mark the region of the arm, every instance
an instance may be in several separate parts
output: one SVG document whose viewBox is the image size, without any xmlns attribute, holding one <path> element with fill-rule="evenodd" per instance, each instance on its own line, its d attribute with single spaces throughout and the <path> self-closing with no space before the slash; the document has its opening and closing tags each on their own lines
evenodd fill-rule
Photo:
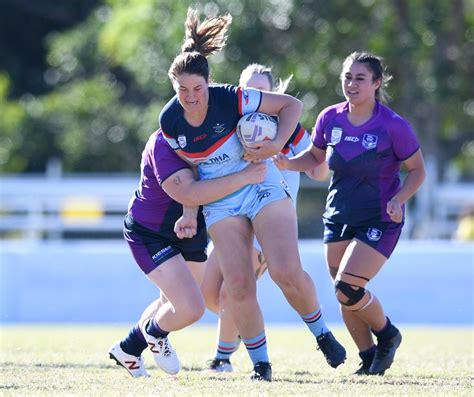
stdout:
<svg viewBox="0 0 474 397">
<path fill-rule="evenodd" d="M 242 171 L 222 177 L 213 179 L 199 181 L 195 179 L 192 170 L 188 168 L 182 169 L 176 172 L 162 182 L 162 186 L 166 193 L 176 201 L 190 207 L 197 206 L 215 201 L 235 192 L 248 184 L 254 184 L 262 182 L 266 176 L 267 168 L 264 163 L 255 163 L 248 166 Z"/>
<path fill-rule="evenodd" d="M 197 206 L 191 207 L 183 206 L 183 213 L 181 217 L 176 221 L 174 228 L 174 232 L 176 233 L 177 237 L 181 239 L 186 238 L 191 238 L 195 236 L 197 232 L 197 218 L 199 207 Z"/>
<path fill-rule="evenodd" d="M 278 168 L 282 170 L 287 170 L 303 172 L 311 170 L 319 166 L 325 162 L 325 151 L 311 144 L 306 150 L 300 153 L 296 156 L 289 159 L 281 153 L 275 158 L 275 162 Z"/>
<path fill-rule="evenodd" d="M 278 116 L 278 130 L 276 138 L 272 141 L 265 141 L 244 149 L 250 154 L 250 160 L 266 159 L 280 152 L 293 133 L 302 113 L 303 105 L 301 101 L 287 94 L 280 94 L 268 92 L 262 92 L 262 99 L 258 111 L 269 114 Z"/>
<path fill-rule="evenodd" d="M 325 181 L 327 178 L 329 173 L 329 169 L 328 165 L 326 161 L 324 161 L 315 167 L 305 172 L 307 176 L 314 180 L 321 181 Z"/>
<path fill-rule="evenodd" d="M 403 217 L 402 205 L 407 202 L 410 197 L 414 195 L 424 181 L 426 174 L 424 163 L 420 148 L 409 158 L 403 162 L 407 169 L 408 173 L 402 185 L 401 189 L 387 204 L 387 212 L 392 220 L 392 221 L 400 223 Z"/>
</svg>

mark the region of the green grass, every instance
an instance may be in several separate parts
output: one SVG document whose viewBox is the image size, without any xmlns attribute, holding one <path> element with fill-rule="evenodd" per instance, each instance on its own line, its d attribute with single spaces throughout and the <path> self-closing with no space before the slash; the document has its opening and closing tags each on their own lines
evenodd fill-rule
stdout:
<svg viewBox="0 0 474 397">
<path fill-rule="evenodd" d="M 357 351 L 344 328 L 334 328 L 335 333 L 348 350 L 348 361 L 335 371 L 326 364 L 321 353 L 315 349 L 314 339 L 304 327 L 268 327 L 267 334 L 274 379 L 273 383 L 251 382 L 248 378 L 251 367 L 247 353 L 242 348 L 231 358 L 236 372 L 219 376 L 202 373 L 206 361 L 214 356 L 215 328 L 207 326 L 195 326 L 173 334 L 170 338 L 180 357 L 183 369 L 176 377 L 168 376 L 155 367 L 150 352 L 144 352 L 145 361 L 152 377 L 132 379 L 123 368 L 117 366 L 108 358 L 107 349 L 115 340 L 124 336 L 128 330 L 127 326 L 59 325 L 55 326 L 3 326 L 0 336 L 0 396 L 47 396 L 66 395 L 89 396 L 107 395 L 116 396 L 290 396 L 422 396 L 473 396 L 473 328 L 401 327 L 404 338 L 393 365 L 384 377 L 351 376 L 358 365 Z"/>
</svg>

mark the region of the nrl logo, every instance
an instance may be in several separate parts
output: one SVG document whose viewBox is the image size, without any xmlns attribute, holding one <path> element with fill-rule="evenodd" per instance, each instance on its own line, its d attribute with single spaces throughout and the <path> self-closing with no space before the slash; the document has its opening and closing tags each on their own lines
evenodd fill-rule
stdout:
<svg viewBox="0 0 474 397">
<path fill-rule="evenodd" d="M 178 138 L 178 144 L 181 148 L 185 148 L 187 144 L 186 137 L 185 135 L 179 135 Z"/>
<path fill-rule="evenodd" d="M 220 124 L 221 123 L 218 123 L 213 127 L 212 128 L 216 134 L 222 134 L 220 133 L 224 132 L 225 128 L 224 123 Z"/>
<path fill-rule="evenodd" d="M 341 141 L 342 133 L 342 128 L 338 127 L 334 127 L 331 132 L 331 144 L 334 145 L 335 145 Z"/>
<path fill-rule="evenodd" d="M 375 148 L 377 145 L 378 138 L 376 135 L 368 134 L 364 134 L 362 142 L 363 147 L 367 149 L 368 150 Z"/>
<path fill-rule="evenodd" d="M 367 238 L 371 241 L 379 241 L 382 236 L 382 231 L 378 230 L 380 229 L 372 228 L 368 228 L 367 234 Z"/>
</svg>

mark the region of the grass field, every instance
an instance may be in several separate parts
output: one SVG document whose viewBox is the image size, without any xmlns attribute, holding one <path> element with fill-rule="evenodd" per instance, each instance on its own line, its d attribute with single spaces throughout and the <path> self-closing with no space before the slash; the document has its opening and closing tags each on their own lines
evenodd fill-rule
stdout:
<svg viewBox="0 0 474 397">
<path fill-rule="evenodd" d="M 334 328 L 335 333 L 348 350 L 348 361 L 335 371 L 326 364 L 321 353 L 315 349 L 314 339 L 304 327 L 268 327 L 267 334 L 274 379 L 273 383 L 251 382 L 248 378 L 251 367 L 247 354 L 242 348 L 232 357 L 235 373 L 216 376 L 201 372 L 207 360 L 213 357 L 215 332 L 211 326 L 196 326 L 173 334 L 170 338 L 180 357 L 183 369 L 176 377 L 167 376 L 155 367 L 151 353 L 144 352 L 145 361 L 152 377 L 135 379 L 109 359 L 107 353 L 108 347 L 128 331 L 127 326 L 59 325 L 55 326 L 5 326 L 1 328 L 0 363 L 0 396 L 45 396 L 66 395 L 89 396 L 139 396 L 143 395 L 164 396 L 343 396 L 473 396 L 474 365 L 473 328 L 401 327 L 404 338 L 393 366 L 384 377 L 351 376 L 358 365 L 357 351 L 343 328 Z"/>
</svg>

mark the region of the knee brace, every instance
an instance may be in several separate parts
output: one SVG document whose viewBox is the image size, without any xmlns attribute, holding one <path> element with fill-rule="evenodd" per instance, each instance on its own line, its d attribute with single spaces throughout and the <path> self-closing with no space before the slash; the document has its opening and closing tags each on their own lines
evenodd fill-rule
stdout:
<svg viewBox="0 0 474 397">
<path fill-rule="evenodd" d="M 349 284 L 340 280 L 335 283 L 335 288 L 336 292 L 340 291 L 348 298 L 347 302 L 342 302 L 339 300 L 340 303 L 345 306 L 353 306 L 359 302 L 364 296 L 366 291 L 365 288 Z M 356 287 L 357 289 L 352 288 Z"/>
</svg>

